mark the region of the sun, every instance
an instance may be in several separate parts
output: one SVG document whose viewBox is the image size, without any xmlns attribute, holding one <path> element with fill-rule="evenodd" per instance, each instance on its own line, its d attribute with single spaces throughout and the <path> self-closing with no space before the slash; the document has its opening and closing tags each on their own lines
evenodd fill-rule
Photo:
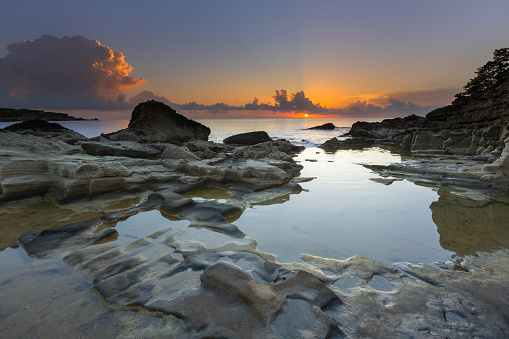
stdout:
<svg viewBox="0 0 509 339">
<path fill-rule="evenodd" d="M 308 118 L 306 117 L 310 116 L 306 113 L 305 115 L 304 113 L 304 117 Z"/>
</svg>

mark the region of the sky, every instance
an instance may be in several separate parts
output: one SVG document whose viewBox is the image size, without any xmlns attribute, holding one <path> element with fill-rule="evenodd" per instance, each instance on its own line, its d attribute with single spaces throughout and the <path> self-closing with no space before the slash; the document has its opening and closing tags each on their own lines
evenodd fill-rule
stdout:
<svg viewBox="0 0 509 339">
<path fill-rule="evenodd" d="M 112 1 L 0 0 L 0 107 L 48 109 L 55 111 L 76 110 L 115 111 L 130 110 L 139 100 L 156 99 L 181 109 L 193 107 L 204 115 L 227 117 L 246 116 L 250 114 L 234 108 L 246 108 L 246 104 L 255 109 L 267 108 L 273 114 L 278 108 L 282 117 L 302 116 L 294 112 L 307 112 L 310 116 L 387 117 L 416 113 L 422 115 L 437 107 L 449 104 L 475 74 L 475 70 L 491 59 L 495 49 L 509 47 L 509 1 L 505 0 L 442 0 L 412 1 L 404 0 L 350 1 L 330 0 L 226 1 L 220 0 Z M 276 91 L 288 93 L 286 101 L 277 96 Z"/>
</svg>

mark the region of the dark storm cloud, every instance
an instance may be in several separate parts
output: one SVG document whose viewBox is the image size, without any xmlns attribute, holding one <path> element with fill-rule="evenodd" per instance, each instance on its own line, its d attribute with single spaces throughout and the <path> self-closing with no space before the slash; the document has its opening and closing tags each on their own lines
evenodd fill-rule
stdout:
<svg viewBox="0 0 509 339">
<path fill-rule="evenodd" d="M 132 78 L 129 74 L 133 68 L 124 59 L 124 55 L 120 52 L 116 52 L 95 40 L 90 40 L 83 36 L 79 36 L 58 38 L 51 35 L 45 35 L 40 38 L 30 41 L 25 41 L 8 45 L 8 53 L 5 57 L 0 59 L 0 106 L 10 107 L 58 109 L 121 109 L 127 107 L 126 97 L 121 91 L 141 85 L 146 80 Z"/>
</svg>

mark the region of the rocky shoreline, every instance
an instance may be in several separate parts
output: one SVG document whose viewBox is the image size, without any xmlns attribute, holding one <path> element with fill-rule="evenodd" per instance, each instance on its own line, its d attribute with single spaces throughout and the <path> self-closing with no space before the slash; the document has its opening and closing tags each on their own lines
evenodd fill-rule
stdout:
<svg viewBox="0 0 509 339">
<path fill-rule="evenodd" d="M 355 122 L 348 134 L 353 138 L 342 141 L 334 138 L 319 146 L 327 151 L 378 146 L 410 157 L 415 160 L 395 165 L 371 167 L 371 169 L 385 176 L 396 174 L 411 177 L 418 175 L 425 179 L 439 183 L 452 183 L 461 186 L 485 188 L 509 192 L 509 83 L 507 81 L 495 89 L 468 97 L 460 96 L 450 105 L 433 111 L 422 117 L 413 115 L 403 118 L 387 119 L 377 123 Z"/>
<path fill-rule="evenodd" d="M 508 304 L 506 280 L 509 275 L 509 252 L 504 250 L 464 257 L 459 261 L 426 265 L 401 264 L 397 267 L 383 265 L 363 257 L 335 260 L 303 254 L 301 263 L 279 263 L 273 254 L 258 251 L 256 240 L 248 237 L 233 222 L 249 206 L 301 191 L 300 182 L 312 179 L 300 177 L 301 165 L 292 158 L 302 149 L 284 140 L 268 140 L 260 133 L 236 136 L 223 144 L 206 141 L 211 130 L 200 124 L 188 121 L 166 105 L 150 101 L 137 105 L 128 129 L 90 139 L 82 139 L 69 132 L 40 128 L 37 136 L 32 132 L 23 133 L 0 130 L 0 202 L 5 213 L 21 213 L 44 201 L 68 216 L 68 222 L 56 227 L 44 227 L 45 223 L 14 231 L 4 242 L 4 248 L 20 244 L 30 256 L 43 260 L 60 259 L 92 276 L 91 286 L 107 307 L 117 312 L 134 311 L 122 325 L 110 324 L 119 336 L 146 337 L 166 336 L 184 338 L 226 337 L 303 338 L 380 337 L 502 337 L 507 331 Z M 170 227 L 160 228 L 149 225 L 137 228 L 140 235 L 127 237 L 115 226 L 146 211 L 158 211 L 169 220 Z M 89 321 L 75 325 L 82 336 L 99 336 L 112 333 L 97 320 L 92 327 Z M 199 189 L 218 189 L 227 199 L 192 199 L 187 196 Z M 22 321 L 25 314 L 38 315 L 29 309 L 7 313 L 2 308 L 2 318 Z M 14 335 L 14 326 L 4 333 Z"/>
</svg>

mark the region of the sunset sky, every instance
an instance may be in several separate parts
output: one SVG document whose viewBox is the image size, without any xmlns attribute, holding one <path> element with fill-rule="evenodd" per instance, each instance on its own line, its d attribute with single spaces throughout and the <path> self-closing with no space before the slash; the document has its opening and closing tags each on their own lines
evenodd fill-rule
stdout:
<svg viewBox="0 0 509 339">
<path fill-rule="evenodd" d="M 155 98 L 178 104 L 193 102 L 205 105 L 224 103 L 231 106 L 242 106 L 258 97 L 258 102 L 274 105 L 274 90 L 286 89 L 288 94 L 302 92 L 315 105 L 329 108 L 319 114 L 343 116 L 390 116 L 402 111 L 426 113 L 433 107 L 449 104 L 478 68 L 491 59 L 494 49 L 509 47 L 509 0 L 485 1 L 455 0 L 401 1 L 308 1 L 220 1 L 70 1 L 0 0 L 0 107 L 35 108 L 61 111 L 79 109 L 120 111 L 132 107 L 136 100 Z"/>
</svg>

